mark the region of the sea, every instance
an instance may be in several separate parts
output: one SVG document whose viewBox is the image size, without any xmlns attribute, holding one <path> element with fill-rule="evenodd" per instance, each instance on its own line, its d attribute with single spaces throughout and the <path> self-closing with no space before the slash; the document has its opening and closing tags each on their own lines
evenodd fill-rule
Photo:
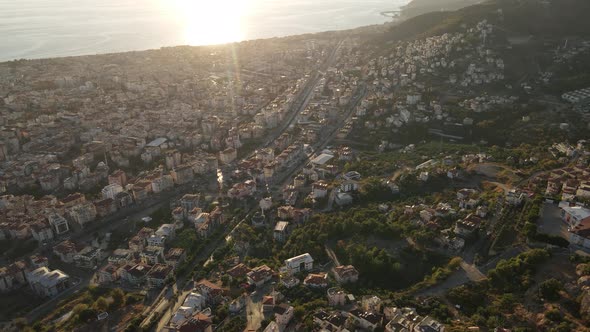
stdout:
<svg viewBox="0 0 590 332">
<path fill-rule="evenodd" d="M 393 19 L 382 14 L 387 11 L 396 11 L 410 0 L 184 0 L 0 0 L 0 61 L 25 58 L 30 59 L 108 53 L 159 48 L 164 46 L 212 44 L 228 42 L 353 28 L 368 25 L 385 23 Z"/>
</svg>

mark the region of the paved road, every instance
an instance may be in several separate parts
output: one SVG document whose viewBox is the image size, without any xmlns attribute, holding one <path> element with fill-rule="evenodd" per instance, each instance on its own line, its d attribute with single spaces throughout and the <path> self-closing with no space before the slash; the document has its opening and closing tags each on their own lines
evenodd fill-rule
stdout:
<svg viewBox="0 0 590 332">
<path fill-rule="evenodd" d="M 313 92 L 320 80 L 319 71 L 315 70 L 303 89 L 299 94 L 293 103 L 287 119 L 283 125 L 272 132 L 267 140 L 263 143 L 261 147 L 267 147 L 271 144 L 290 127 L 295 120 L 298 114 L 305 109 L 313 96 Z M 153 315 L 161 313 L 165 310 L 166 311 L 159 321 L 158 326 L 158 330 L 166 325 L 169 321 L 172 314 L 182 302 L 176 303 L 170 311 L 169 308 L 168 298 L 159 297 L 150 308 L 150 314 L 141 325 L 147 325 Z M 213 242 L 207 249 L 202 251 L 194 261 L 196 263 L 210 256 L 216 248 L 223 244 L 222 240 Z M 332 66 L 342 42 L 339 42 L 323 65 L 326 69 Z M 183 301 L 191 290 L 185 290 L 180 295 Z M 176 285 L 183 285 L 182 289 L 187 288 L 183 281 L 180 277 Z M 242 223 L 242 219 L 224 238 L 228 236 Z M 198 266 L 195 265 L 186 271 L 191 271 Z"/>
<path fill-rule="evenodd" d="M 288 171 L 284 172 L 277 182 L 277 186 L 280 188 L 285 186 L 298 171 L 309 161 L 312 156 L 325 148 L 336 136 L 341 128 L 345 125 L 346 121 L 350 118 L 356 107 L 366 94 L 367 90 L 366 85 L 362 84 L 357 89 L 357 90 L 348 106 L 346 114 L 340 118 L 338 122 L 327 131 L 322 138 L 312 145 L 312 153 L 305 157 L 295 162 Z"/>
<path fill-rule="evenodd" d="M 143 321 L 147 324 L 154 313 L 160 313 L 164 312 L 158 323 L 156 331 L 161 331 L 169 322 L 173 315 L 180 307 L 186 298 L 193 290 L 193 285 L 192 280 L 185 275 L 178 278 L 176 284 L 177 290 L 182 290 L 178 295 L 178 299 L 171 307 L 169 300 L 171 296 L 159 299 L 161 303 L 155 310 L 151 310 L 152 314 Z M 202 250 L 200 254 L 194 259 L 191 268 L 187 269 L 187 274 L 194 270 L 199 266 L 200 262 L 210 257 L 217 248 L 231 240 L 231 236 L 241 224 L 247 220 L 254 209 L 251 209 L 246 215 L 246 217 L 242 219 L 232 227 L 230 231 L 226 232 L 215 241 L 212 241 L 208 247 Z M 203 265 L 204 266 L 208 263 L 208 259 Z"/>
<path fill-rule="evenodd" d="M 452 274 L 444 281 L 430 288 L 424 290 L 420 290 L 415 296 L 423 297 L 441 295 L 445 293 L 450 289 L 454 288 L 473 281 L 482 280 L 480 276 L 485 276 L 489 270 L 493 269 L 500 260 L 505 259 L 509 259 L 518 255 L 527 249 L 524 247 L 518 247 L 507 251 L 489 261 L 484 265 L 478 268 L 473 265 L 462 262 L 461 266 L 462 268 Z"/>
</svg>

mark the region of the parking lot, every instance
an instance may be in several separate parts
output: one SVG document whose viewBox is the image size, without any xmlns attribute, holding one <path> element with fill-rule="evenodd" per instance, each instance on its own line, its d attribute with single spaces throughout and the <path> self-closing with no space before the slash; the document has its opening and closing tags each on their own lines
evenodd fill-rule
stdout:
<svg viewBox="0 0 590 332">
<path fill-rule="evenodd" d="M 561 211 L 558 206 L 552 203 L 544 203 L 541 213 L 541 217 L 538 224 L 538 232 L 562 237 L 566 239 L 569 239 L 566 223 L 562 221 L 561 216 Z"/>
</svg>

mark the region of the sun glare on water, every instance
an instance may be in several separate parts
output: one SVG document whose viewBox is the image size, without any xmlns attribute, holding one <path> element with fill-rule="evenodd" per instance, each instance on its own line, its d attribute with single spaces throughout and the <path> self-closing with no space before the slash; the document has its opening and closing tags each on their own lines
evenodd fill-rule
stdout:
<svg viewBox="0 0 590 332">
<path fill-rule="evenodd" d="M 191 45 L 198 45 L 219 44 L 243 40 L 245 35 L 242 18 L 250 0 L 164 0 L 167 5 L 174 11 L 174 15 L 184 27 L 184 39 L 186 44 Z"/>
</svg>

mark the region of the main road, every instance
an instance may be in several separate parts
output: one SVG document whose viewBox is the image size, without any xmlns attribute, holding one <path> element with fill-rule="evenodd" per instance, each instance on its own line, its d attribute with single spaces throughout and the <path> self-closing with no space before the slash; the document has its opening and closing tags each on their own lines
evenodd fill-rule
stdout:
<svg viewBox="0 0 590 332">
<path fill-rule="evenodd" d="M 285 120 L 279 127 L 274 129 L 269 133 L 267 138 L 261 146 L 261 148 L 269 147 L 273 143 L 285 132 L 291 127 L 297 118 L 298 115 L 307 107 L 313 96 L 313 92 L 317 87 L 322 77 L 322 72 L 324 72 L 334 65 L 339 51 L 344 41 L 339 41 L 338 43 L 331 52 L 327 59 L 325 59 L 321 65 L 308 74 L 309 78 L 302 90 L 297 95 L 291 104 Z"/>
<path fill-rule="evenodd" d="M 280 188 L 286 185 L 297 172 L 309 161 L 312 156 L 321 151 L 335 138 L 341 128 L 343 128 L 346 122 L 352 115 L 357 106 L 367 93 L 366 84 L 362 83 L 357 88 L 355 93 L 348 104 L 344 115 L 340 117 L 336 124 L 328 127 L 327 131 L 317 142 L 312 145 L 312 152 L 294 163 L 291 167 L 284 171 L 282 175 L 279 178 L 275 185 L 276 187 Z"/>
<path fill-rule="evenodd" d="M 322 64 L 320 69 L 315 69 L 309 78 L 305 85 L 291 105 L 287 118 L 280 127 L 274 130 L 269 134 L 269 138 L 259 147 L 263 148 L 268 147 L 279 137 L 286 132 L 296 119 L 299 114 L 305 109 L 313 97 L 313 93 L 321 79 L 321 70 L 325 71 L 331 67 L 336 60 L 338 52 L 341 47 L 343 42 L 339 41 L 332 51 L 328 58 Z M 167 291 L 162 292 L 160 296 L 154 302 L 150 308 L 148 317 L 144 320 L 144 324 L 148 324 L 152 317 L 157 313 L 163 313 L 158 322 L 157 327 L 157 331 L 167 325 L 173 314 L 178 308 L 192 289 L 190 280 L 186 281 L 186 276 L 181 276 L 176 284 L 180 292 L 177 302 L 171 305 L 169 299 L 170 297 Z M 214 241 L 196 257 L 193 263 L 193 269 L 198 267 L 199 262 L 205 258 L 210 256 L 215 249 L 226 243 L 227 236 L 232 234 L 233 232 L 245 219 L 242 219 L 239 223 L 223 236 Z"/>
</svg>

